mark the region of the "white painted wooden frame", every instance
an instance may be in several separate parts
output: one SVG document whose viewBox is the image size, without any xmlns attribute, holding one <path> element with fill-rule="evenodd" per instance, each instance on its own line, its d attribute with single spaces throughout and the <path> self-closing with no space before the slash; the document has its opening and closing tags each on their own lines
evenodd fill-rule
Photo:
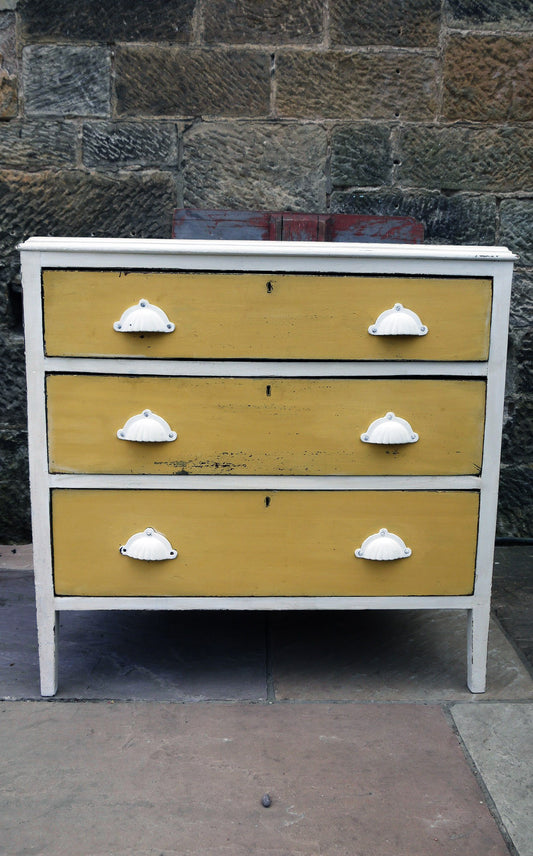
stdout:
<svg viewBox="0 0 533 856">
<path fill-rule="evenodd" d="M 30 474 L 41 692 L 46 697 L 56 693 L 58 677 L 58 613 L 63 610 L 143 609 L 201 610 L 274 610 L 455 609 L 468 610 L 467 684 L 474 694 L 485 690 L 488 630 L 497 502 L 510 292 L 514 255 L 504 248 L 408 245 L 233 241 L 32 238 L 20 245 L 22 269 L 26 339 Z M 50 489 L 64 487 L 98 487 L 166 489 L 279 489 L 318 490 L 474 489 L 480 492 L 479 527 L 474 590 L 472 596 L 396 597 L 61 597 L 54 594 L 50 521 Z M 298 377 L 421 376 L 487 377 L 486 419 L 481 476 L 335 477 L 165 476 L 150 475 L 122 476 L 50 474 L 48 469 L 45 398 L 45 375 L 46 371 L 103 373 L 200 376 Z M 44 356 L 41 297 L 42 268 L 249 271 L 488 277 L 494 280 L 489 357 L 487 362 L 385 362 L 313 361 L 299 362 L 151 360 L 141 359 L 48 358 Z"/>
</svg>

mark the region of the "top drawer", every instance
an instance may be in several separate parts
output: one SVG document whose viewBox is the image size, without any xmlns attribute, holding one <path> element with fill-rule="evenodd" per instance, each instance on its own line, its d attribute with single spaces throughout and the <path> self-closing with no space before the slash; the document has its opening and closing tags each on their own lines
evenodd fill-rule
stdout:
<svg viewBox="0 0 533 856">
<path fill-rule="evenodd" d="M 420 360 L 480 361 L 488 358 L 492 288 L 491 278 L 330 275 L 304 274 L 193 273 L 140 271 L 61 270 L 43 270 L 44 327 L 45 351 L 48 356 L 83 356 L 206 359 Z M 172 332 L 117 332 L 113 326 L 128 308 L 137 305 L 142 298 L 163 310 L 174 327 Z M 368 331 L 381 314 L 398 304 L 416 314 L 428 331 L 426 335 L 373 335 Z"/>
</svg>

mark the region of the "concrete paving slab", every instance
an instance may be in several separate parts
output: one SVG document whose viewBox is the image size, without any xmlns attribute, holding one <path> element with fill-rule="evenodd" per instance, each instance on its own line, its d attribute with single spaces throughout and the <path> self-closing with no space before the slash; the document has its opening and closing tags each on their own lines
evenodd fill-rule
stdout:
<svg viewBox="0 0 533 856">
<path fill-rule="evenodd" d="M 280 700 L 363 700 L 428 701 L 533 698 L 533 681 L 529 672 L 499 627 L 493 622 L 490 629 L 487 692 L 482 695 L 471 695 L 466 686 L 466 613 L 462 612 L 444 611 L 409 611 L 296 614 L 277 614 L 271 624 L 272 671 L 276 697 Z"/>
<path fill-rule="evenodd" d="M 57 699 L 141 699 L 161 701 L 242 700 L 263 700 L 267 696 L 265 619 L 262 615 L 225 613 L 123 612 L 61 613 L 59 641 L 60 659 L 60 684 Z M 25 571 L 4 571 L 0 572 L 0 697 L 10 699 L 40 699 L 33 575 Z"/>
<path fill-rule="evenodd" d="M 127 703 L 76 704 L 0 703 L 0 791 L 4 817 L 2 825 L 3 852 L 8 856 L 37 853 L 41 856 L 254 856 L 452 856 L 467 854 L 508 856 L 508 851 L 446 717 L 438 706 L 375 704 L 173 704 Z M 266 791 L 272 796 L 271 808 L 263 808 L 260 801 Z"/>
<path fill-rule="evenodd" d="M 215 700 L 263 700 L 269 696 L 281 700 L 478 700 L 465 688 L 466 619 L 464 614 L 431 611 L 328 613 L 220 613 L 116 612 L 62 613 L 60 624 L 60 685 L 57 698 L 178 701 Z M 1 570 L 0 575 L 0 697 L 11 699 L 40 699 L 33 580 L 30 572 Z M 533 680 L 518 655 L 496 624 L 491 629 L 488 691 L 482 698 L 533 698 Z"/>
<path fill-rule="evenodd" d="M 533 545 L 513 546 L 511 547 L 497 547 L 495 553 L 492 606 L 493 611 L 506 632 L 512 639 L 523 657 L 526 664 L 533 672 Z"/>
<path fill-rule="evenodd" d="M 533 707 L 528 704 L 490 703 L 476 706 L 454 705 L 451 710 L 459 732 L 494 801 L 503 822 L 520 856 L 533 856 Z"/>
</svg>

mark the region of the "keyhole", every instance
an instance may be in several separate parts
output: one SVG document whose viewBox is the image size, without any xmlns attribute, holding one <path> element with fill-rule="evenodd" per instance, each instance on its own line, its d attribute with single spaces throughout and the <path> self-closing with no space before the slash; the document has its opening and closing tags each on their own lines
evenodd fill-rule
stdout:
<svg viewBox="0 0 533 856">
<path fill-rule="evenodd" d="M 266 394 L 269 398 L 271 395 L 271 385 L 267 385 L 266 388 Z"/>
<path fill-rule="evenodd" d="M 266 289 L 268 293 L 272 293 L 273 289 L 273 283 L 270 281 L 269 280 L 266 284 Z"/>
<path fill-rule="evenodd" d="M 271 502 L 271 498 L 270 496 L 266 496 L 265 499 L 265 507 L 267 508 L 269 507 Z"/>
</svg>

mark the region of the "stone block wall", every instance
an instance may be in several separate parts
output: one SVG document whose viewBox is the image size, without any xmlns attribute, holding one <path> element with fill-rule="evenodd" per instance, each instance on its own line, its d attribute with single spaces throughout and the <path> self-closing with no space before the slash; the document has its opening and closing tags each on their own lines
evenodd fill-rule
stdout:
<svg viewBox="0 0 533 856">
<path fill-rule="evenodd" d="M 22 317 L 17 242 L 31 235 L 170 236 L 173 207 L 238 208 L 411 215 L 423 222 L 428 243 L 504 244 L 521 255 L 516 272 L 510 335 L 510 356 L 498 534 L 518 538 L 532 536 L 533 481 L 532 474 L 533 423 L 531 370 L 533 261 L 533 0 L 403 0 L 175 0 L 0 0 L 0 396 L 0 541 L 29 541 Z"/>
</svg>

